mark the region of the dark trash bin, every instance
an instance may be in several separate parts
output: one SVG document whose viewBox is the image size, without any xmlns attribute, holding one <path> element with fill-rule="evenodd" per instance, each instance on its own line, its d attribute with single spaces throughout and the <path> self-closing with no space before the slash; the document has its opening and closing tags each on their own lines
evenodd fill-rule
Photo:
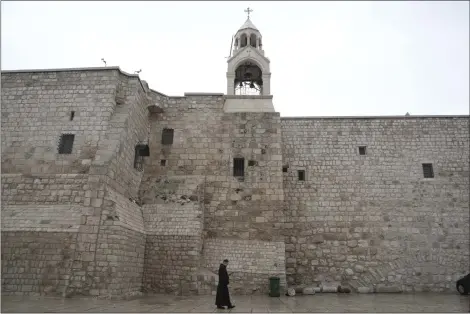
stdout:
<svg viewBox="0 0 470 314">
<path fill-rule="evenodd" d="M 278 277 L 270 277 L 269 279 L 270 283 L 269 290 L 269 296 L 272 297 L 280 297 L 280 278 Z"/>
</svg>

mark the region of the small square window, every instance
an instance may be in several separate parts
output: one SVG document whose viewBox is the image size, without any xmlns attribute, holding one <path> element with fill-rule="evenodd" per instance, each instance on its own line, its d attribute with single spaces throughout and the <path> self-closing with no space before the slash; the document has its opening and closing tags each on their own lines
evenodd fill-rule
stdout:
<svg viewBox="0 0 470 314">
<path fill-rule="evenodd" d="M 305 171 L 303 170 L 298 170 L 298 180 L 301 181 L 305 181 Z"/>
<path fill-rule="evenodd" d="M 70 117 L 70 121 L 72 121 L 73 120 L 75 115 L 75 111 L 71 111 Z"/>
<path fill-rule="evenodd" d="M 249 160 L 248 165 L 249 166 L 256 166 L 257 162 L 254 160 Z"/>
<path fill-rule="evenodd" d="M 58 149 L 58 153 L 61 154 L 72 154 L 73 145 L 74 141 L 74 134 L 62 134 L 60 140 Z"/>
<path fill-rule="evenodd" d="M 424 178 L 434 178 L 433 167 L 434 166 L 430 163 L 422 163 L 423 171 Z"/>
<path fill-rule="evenodd" d="M 288 171 L 288 167 L 284 166 L 282 169 L 283 174 L 284 173 L 287 173 Z"/>
<path fill-rule="evenodd" d="M 233 176 L 238 177 L 243 177 L 244 175 L 244 158 L 234 158 L 233 172 Z"/>
<path fill-rule="evenodd" d="M 174 130 L 172 129 L 163 129 L 162 136 L 162 144 L 165 145 L 169 145 L 173 144 L 174 134 Z"/>
<path fill-rule="evenodd" d="M 161 160 L 160 165 L 162 166 L 166 166 L 166 160 Z"/>
<path fill-rule="evenodd" d="M 366 146 L 359 146 L 359 155 L 366 155 Z"/>
</svg>

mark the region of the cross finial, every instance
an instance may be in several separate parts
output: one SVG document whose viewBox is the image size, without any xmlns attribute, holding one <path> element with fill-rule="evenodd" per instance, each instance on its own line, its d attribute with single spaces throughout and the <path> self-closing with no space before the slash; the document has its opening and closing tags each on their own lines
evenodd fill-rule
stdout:
<svg viewBox="0 0 470 314">
<path fill-rule="evenodd" d="M 248 7 L 246 10 L 243 11 L 246 12 L 249 19 L 250 16 L 250 13 L 254 11 Z"/>
</svg>

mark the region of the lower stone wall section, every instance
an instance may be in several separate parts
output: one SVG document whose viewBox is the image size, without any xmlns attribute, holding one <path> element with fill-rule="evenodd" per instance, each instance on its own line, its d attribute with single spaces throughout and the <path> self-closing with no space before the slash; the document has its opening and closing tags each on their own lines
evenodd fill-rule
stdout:
<svg viewBox="0 0 470 314">
<path fill-rule="evenodd" d="M 131 296 L 139 294 L 141 291 L 144 266 L 145 236 L 143 233 L 118 225 L 108 224 L 103 224 L 100 230 L 96 255 L 96 267 L 94 275 L 95 280 L 93 288 L 89 293 L 92 295 Z"/>
<path fill-rule="evenodd" d="M 45 232 L 23 231 L 9 231 L 1 233 L 2 285 L 2 295 L 50 295 L 63 296 L 65 290 L 69 282 L 73 257 L 75 252 L 76 232 Z"/>
<path fill-rule="evenodd" d="M 284 242 L 277 242 L 250 240 L 238 240 L 219 238 L 211 238 L 204 241 L 203 257 L 204 265 L 208 270 L 217 274 L 220 264 L 225 259 L 229 259 L 228 273 L 233 273 L 230 277 L 230 290 L 236 294 L 252 294 L 261 293 L 266 294 L 269 290 L 269 277 L 276 276 L 281 278 L 281 292 L 286 286 L 285 259 L 285 246 Z"/>
<path fill-rule="evenodd" d="M 145 257 L 143 288 L 145 292 L 164 293 L 180 295 L 198 294 L 197 281 L 194 277 L 198 270 L 202 242 L 200 236 L 166 235 L 147 235 L 145 251 Z"/>
<path fill-rule="evenodd" d="M 3 204 L 19 205 L 20 204 L 55 204 L 59 205 L 70 204 L 83 204 L 86 196 L 88 174 L 43 174 L 27 175 L 16 173 L 5 173 L 3 170 L 4 166 L 2 163 L 2 174 L 1 178 L 2 186 L 2 192 L 1 199 Z"/>
</svg>

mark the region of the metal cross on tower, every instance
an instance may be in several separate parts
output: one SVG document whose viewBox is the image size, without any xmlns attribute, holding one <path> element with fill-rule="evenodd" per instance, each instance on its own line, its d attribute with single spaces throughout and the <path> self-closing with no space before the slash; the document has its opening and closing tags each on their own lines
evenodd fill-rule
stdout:
<svg viewBox="0 0 470 314">
<path fill-rule="evenodd" d="M 248 7 L 246 10 L 243 11 L 246 12 L 249 19 L 250 16 L 250 13 L 254 11 Z"/>
</svg>

